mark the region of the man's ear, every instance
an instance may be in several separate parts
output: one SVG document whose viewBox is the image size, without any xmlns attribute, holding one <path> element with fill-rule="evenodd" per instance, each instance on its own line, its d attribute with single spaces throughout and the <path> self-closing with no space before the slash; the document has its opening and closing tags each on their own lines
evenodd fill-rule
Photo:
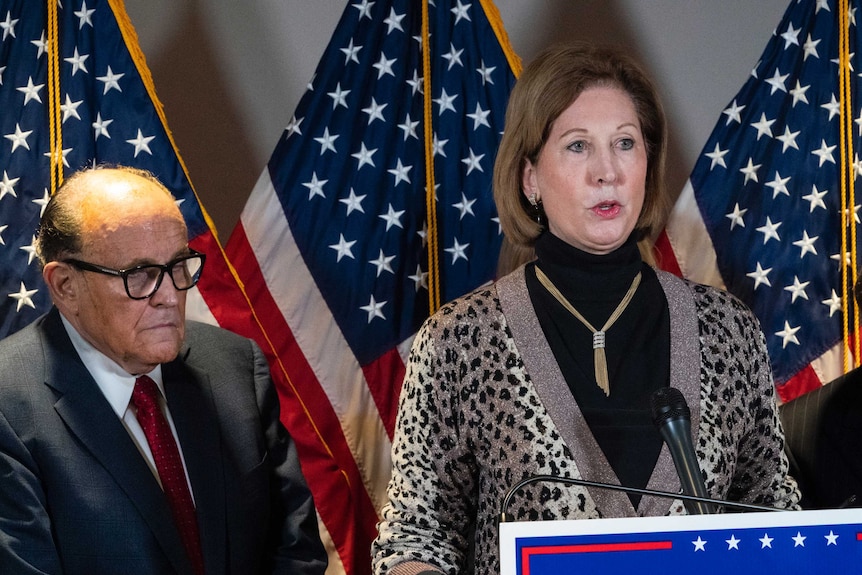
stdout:
<svg viewBox="0 0 862 575">
<path fill-rule="evenodd" d="M 69 264 L 61 262 L 53 261 L 44 265 L 42 274 L 53 302 L 61 311 L 74 314 L 77 308 L 80 293 L 80 277 L 76 270 Z"/>
</svg>

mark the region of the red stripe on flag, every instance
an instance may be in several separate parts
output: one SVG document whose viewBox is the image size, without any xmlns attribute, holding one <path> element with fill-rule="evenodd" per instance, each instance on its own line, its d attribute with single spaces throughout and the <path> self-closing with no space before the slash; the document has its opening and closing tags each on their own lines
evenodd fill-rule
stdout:
<svg viewBox="0 0 862 575">
<path fill-rule="evenodd" d="M 212 314 L 221 326 L 245 337 L 251 338 L 260 343 L 262 338 L 262 330 L 251 315 L 250 306 L 235 280 L 224 257 L 222 250 L 215 237 L 211 232 L 207 231 L 190 240 L 189 247 L 207 255 L 205 266 L 198 285 L 200 294 Z"/>
<path fill-rule="evenodd" d="M 783 384 L 776 387 L 779 398 L 784 403 L 796 398 L 810 391 L 812 391 L 822 386 L 824 382 L 822 382 L 810 363 Z"/>
<path fill-rule="evenodd" d="M 654 247 L 654 252 L 656 255 L 658 267 L 663 270 L 674 274 L 682 278 L 683 274 L 676 257 L 665 230 L 662 230 L 655 242 Z"/>
<path fill-rule="evenodd" d="M 244 278 L 246 291 L 270 341 L 258 341 L 269 359 L 282 407 L 282 420 L 296 442 L 304 475 L 308 480 L 318 513 L 336 545 L 347 572 L 362 575 L 370 573 L 369 553 L 371 542 L 376 534 L 377 513 L 366 489 L 356 462 L 344 436 L 338 418 L 268 289 L 241 222 L 233 230 L 230 242 L 231 258 L 240 277 Z M 351 558 L 357 561 L 350 566 Z"/>
<path fill-rule="evenodd" d="M 405 367 L 397 348 L 393 348 L 371 364 L 362 368 L 366 379 L 369 383 L 370 391 L 391 442 L 394 434 L 395 421 L 397 416 L 398 400 L 405 371 Z M 396 382 L 394 389 L 389 386 L 391 382 Z"/>
</svg>

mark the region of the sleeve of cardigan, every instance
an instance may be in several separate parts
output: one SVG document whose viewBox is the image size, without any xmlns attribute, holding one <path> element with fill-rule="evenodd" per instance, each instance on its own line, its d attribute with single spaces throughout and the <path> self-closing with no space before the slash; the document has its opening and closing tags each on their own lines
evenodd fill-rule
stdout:
<svg viewBox="0 0 862 575">
<path fill-rule="evenodd" d="M 799 509 L 800 493 L 795 479 L 789 475 L 789 464 L 785 449 L 785 439 L 778 411 L 776 395 L 765 339 L 757 318 L 745 307 L 741 312 L 738 323 L 741 339 L 745 346 L 742 355 L 748 359 L 749 372 L 747 376 L 750 387 L 741 397 L 745 403 L 742 407 L 749 416 L 749 428 L 739 444 L 735 471 L 729 497 L 734 500 L 784 509 Z"/>
<path fill-rule="evenodd" d="M 388 502 L 383 509 L 377 537 L 372 546 L 373 571 L 378 574 L 408 572 L 420 567 L 455 574 L 462 568 L 468 548 L 469 526 L 474 515 L 476 498 L 475 465 L 459 432 L 457 412 L 459 396 L 458 352 L 454 349 L 457 327 L 449 324 L 447 318 L 431 317 L 422 327 L 416 337 L 409 357 L 401 395 L 392 452 L 393 469 L 388 489 Z"/>
</svg>

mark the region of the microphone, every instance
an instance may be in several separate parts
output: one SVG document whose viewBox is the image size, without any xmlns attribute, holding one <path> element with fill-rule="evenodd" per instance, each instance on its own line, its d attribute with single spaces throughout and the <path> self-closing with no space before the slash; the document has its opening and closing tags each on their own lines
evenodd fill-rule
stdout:
<svg viewBox="0 0 862 575">
<path fill-rule="evenodd" d="M 513 497 L 519 490 L 528 485 L 539 482 L 548 482 L 587 487 L 597 488 L 636 494 L 659 497 L 673 500 L 680 499 L 686 504 L 690 502 L 706 506 L 722 506 L 743 511 L 785 511 L 781 509 L 739 502 L 728 501 L 693 495 L 630 487 L 618 485 L 552 475 L 532 475 L 520 481 L 508 490 L 502 500 L 500 518 L 500 522 L 508 522 L 512 520 L 506 513 Z"/>
<path fill-rule="evenodd" d="M 672 387 L 663 387 L 655 391 L 651 398 L 653 420 L 669 450 L 680 479 L 683 493 L 695 498 L 683 498 L 684 504 L 689 514 L 711 514 L 716 512 L 716 508 L 706 500 L 707 494 L 691 438 L 690 410 L 681 391 Z"/>
</svg>

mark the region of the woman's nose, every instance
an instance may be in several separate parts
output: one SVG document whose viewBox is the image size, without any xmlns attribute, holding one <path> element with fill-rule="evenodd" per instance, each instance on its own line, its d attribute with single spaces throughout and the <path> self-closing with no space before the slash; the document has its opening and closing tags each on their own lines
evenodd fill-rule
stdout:
<svg viewBox="0 0 862 575">
<path fill-rule="evenodd" d="M 611 150 L 602 150 L 593 155 L 592 178 L 594 182 L 601 184 L 608 184 L 616 181 L 618 173 L 618 168 L 616 160 Z"/>
</svg>

